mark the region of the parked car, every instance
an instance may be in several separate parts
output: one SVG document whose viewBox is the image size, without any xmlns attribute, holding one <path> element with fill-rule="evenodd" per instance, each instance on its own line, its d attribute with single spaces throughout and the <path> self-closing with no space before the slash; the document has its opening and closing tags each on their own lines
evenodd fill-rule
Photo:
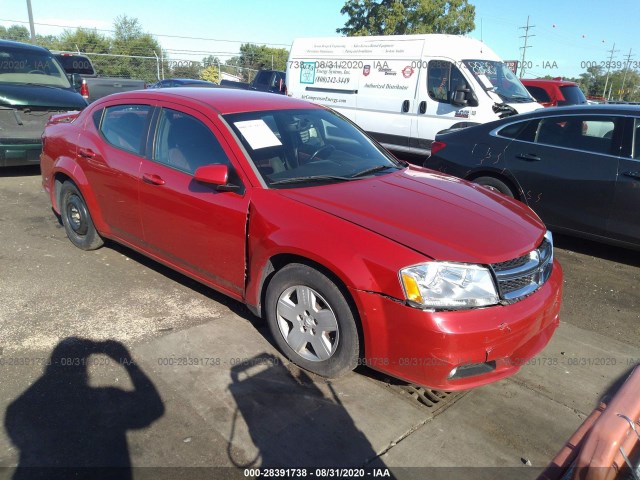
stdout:
<svg viewBox="0 0 640 480">
<path fill-rule="evenodd" d="M 204 80 L 195 79 L 175 78 L 168 79 L 164 79 L 152 84 L 148 85 L 147 88 L 157 88 L 180 87 L 188 86 L 191 87 L 219 87 L 215 83 Z"/>
<path fill-rule="evenodd" d="M 119 77 L 109 77 L 97 75 L 92 63 L 88 56 L 75 53 L 65 52 L 56 52 L 55 56 L 62 65 L 65 71 L 72 76 L 72 81 L 75 88 L 88 102 L 92 102 L 102 97 L 110 94 L 146 88 L 146 82 L 142 80 Z"/>
<path fill-rule="evenodd" d="M 640 397 L 640 366 L 636 366 L 624 383 L 613 396 L 603 398 L 599 405 L 580 426 L 538 478 L 540 480 L 625 480 L 637 479 L 640 472 Z"/>
<path fill-rule="evenodd" d="M 577 83 L 560 79 L 521 79 L 522 83 L 528 91 L 536 100 L 539 103 L 545 107 L 557 106 L 580 105 L 589 103 L 584 94 Z"/>
<path fill-rule="evenodd" d="M 612 105 L 586 105 L 588 106 L 551 108 L 462 130 L 441 133 L 436 138 L 431 157 L 425 161 L 424 165 L 489 187 L 525 203 L 534 209 L 551 230 L 634 248 L 640 247 L 640 171 L 640 108 L 636 106 Z"/>
<path fill-rule="evenodd" d="M 231 89 L 182 88 L 148 90 L 114 95 L 93 103 L 70 123 L 68 117 L 53 118 L 45 130 L 41 166 L 44 187 L 72 243 L 84 250 L 99 248 L 107 238 L 122 243 L 248 305 L 253 313 L 266 318 L 277 345 L 295 364 L 323 376 L 338 376 L 363 363 L 399 378 L 438 389 L 457 390 L 479 386 L 510 375 L 546 345 L 559 322 L 562 285 L 562 269 L 553 257 L 553 239 L 537 216 L 523 204 L 481 187 L 398 161 L 340 115 L 327 108 L 283 96 Z"/>
<path fill-rule="evenodd" d="M 42 147 L 41 138 L 45 124 L 50 114 L 65 112 L 69 110 L 81 110 L 88 104 L 72 87 L 63 69 L 48 49 L 18 42 L 0 40 L 0 167 L 34 164 L 38 164 Z"/>
<path fill-rule="evenodd" d="M 286 79 L 286 73 L 282 71 L 270 70 L 259 70 L 253 80 L 249 83 L 223 79 L 221 80 L 220 85 L 224 87 L 261 91 L 286 95 L 287 94 Z"/>
</svg>

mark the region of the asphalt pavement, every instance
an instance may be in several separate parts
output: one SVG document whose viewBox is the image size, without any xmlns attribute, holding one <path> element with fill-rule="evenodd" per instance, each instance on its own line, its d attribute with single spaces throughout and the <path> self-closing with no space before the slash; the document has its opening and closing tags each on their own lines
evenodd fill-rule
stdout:
<svg viewBox="0 0 640 480">
<path fill-rule="evenodd" d="M 401 478 L 535 478 L 601 398 L 612 391 L 640 359 L 640 256 L 634 252 L 556 236 L 557 252 L 566 276 L 562 323 L 547 348 L 513 377 L 448 399 L 435 407 L 426 406 L 395 382 L 363 367 L 339 380 L 324 380 L 290 365 L 275 349 L 265 324 L 239 304 L 128 249 L 111 244 L 94 252 L 81 252 L 67 240 L 41 189 L 37 169 L 13 169 L 0 175 L 0 405 L 5 427 L 0 430 L 0 479 L 22 474 L 35 458 L 47 464 L 80 466 L 84 459 L 123 467 L 119 472 L 137 478 L 243 478 L 257 468 L 306 469 L 307 476 L 335 476 L 332 468 L 365 468 L 365 476 L 388 473 Z"/>
</svg>

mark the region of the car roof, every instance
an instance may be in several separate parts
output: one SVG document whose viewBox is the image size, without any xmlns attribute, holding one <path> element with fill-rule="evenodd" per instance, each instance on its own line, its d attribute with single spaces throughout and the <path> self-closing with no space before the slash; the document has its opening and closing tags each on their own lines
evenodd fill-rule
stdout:
<svg viewBox="0 0 640 480">
<path fill-rule="evenodd" d="M 531 112 L 519 115 L 517 117 L 528 117 L 530 118 L 572 114 L 595 114 L 636 115 L 640 114 L 640 105 L 614 104 L 592 104 L 586 105 L 579 105 L 552 107 L 541 109 Z M 507 118 L 514 119 L 515 117 L 509 117 Z"/>
<path fill-rule="evenodd" d="M 207 89 L 192 87 L 183 87 L 179 88 L 141 90 L 110 95 L 104 99 L 125 101 L 144 99 L 148 101 L 158 100 L 173 101 L 194 101 L 207 106 L 222 115 L 226 114 L 270 110 L 307 109 L 311 108 L 324 109 L 324 107 L 305 101 L 271 93 L 228 88 L 217 88 Z"/>
<path fill-rule="evenodd" d="M 527 85 L 533 85 L 531 86 L 540 85 L 547 85 L 568 86 L 576 86 L 579 85 L 575 82 L 566 80 L 548 79 L 520 79 L 521 83 L 526 86 Z"/>
<path fill-rule="evenodd" d="M 34 51 L 41 53 L 45 53 L 49 54 L 50 52 L 49 50 L 43 47 L 38 46 L 20 42 L 8 40 L 0 40 L 0 48 L 17 48 Z"/>
<path fill-rule="evenodd" d="M 466 136 L 466 131 L 470 130 L 479 132 L 484 131 L 489 131 L 513 123 L 534 119 L 551 117 L 565 115 L 629 115 L 640 116 L 640 105 L 616 104 L 582 104 L 580 105 L 551 107 L 511 116 L 485 123 L 474 125 L 469 127 L 442 131 L 436 135 L 436 139 L 441 137 L 450 135 L 454 136 L 461 135 Z"/>
</svg>

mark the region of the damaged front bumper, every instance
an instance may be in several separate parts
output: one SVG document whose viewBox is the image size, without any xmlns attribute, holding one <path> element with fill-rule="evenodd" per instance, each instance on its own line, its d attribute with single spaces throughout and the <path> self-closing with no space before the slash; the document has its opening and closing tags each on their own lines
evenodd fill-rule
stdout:
<svg viewBox="0 0 640 480">
<path fill-rule="evenodd" d="M 404 380 L 438 390 L 455 391 L 477 387 L 514 374 L 546 346 L 559 323 L 563 274 L 559 264 L 556 260 L 549 280 L 533 294 L 516 303 L 469 310 L 436 312 L 416 309 L 379 294 L 351 289 L 361 317 L 366 348 L 364 361 L 368 366 Z"/>
</svg>

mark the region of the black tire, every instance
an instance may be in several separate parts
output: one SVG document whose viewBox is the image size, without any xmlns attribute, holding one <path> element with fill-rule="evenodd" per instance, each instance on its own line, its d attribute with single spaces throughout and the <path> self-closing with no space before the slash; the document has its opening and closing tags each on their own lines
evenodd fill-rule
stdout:
<svg viewBox="0 0 640 480">
<path fill-rule="evenodd" d="M 84 199 L 75 184 L 69 181 L 65 181 L 62 186 L 60 193 L 60 209 L 62 222 L 69 240 L 77 247 L 83 250 L 93 250 L 101 247 L 104 243 L 97 231 L 92 220 Z"/>
<path fill-rule="evenodd" d="M 473 182 L 483 186 L 487 187 L 492 190 L 497 191 L 512 198 L 516 198 L 514 192 L 502 181 L 493 177 L 482 176 L 484 177 L 479 177 L 473 180 Z"/>
<path fill-rule="evenodd" d="M 357 366 L 360 353 L 360 342 L 354 314 L 340 289 L 328 278 L 317 270 L 301 264 L 290 264 L 278 271 L 269 283 L 266 294 L 266 319 L 272 334 L 281 351 L 294 363 L 305 369 L 324 377 L 334 378 L 346 374 Z M 313 292 L 315 297 L 313 302 L 307 302 L 296 295 L 309 291 Z M 330 332 L 327 326 L 335 320 L 335 332 Z M 315 304 L 313 310 L 308 307 L 309 303 Z M 295 321 L 288 321 L 297 313 Z M 296 342 L 301 348 L 294 349 Z M 316 348 L 321 344 L 324 348 Z"/>
</svg>

